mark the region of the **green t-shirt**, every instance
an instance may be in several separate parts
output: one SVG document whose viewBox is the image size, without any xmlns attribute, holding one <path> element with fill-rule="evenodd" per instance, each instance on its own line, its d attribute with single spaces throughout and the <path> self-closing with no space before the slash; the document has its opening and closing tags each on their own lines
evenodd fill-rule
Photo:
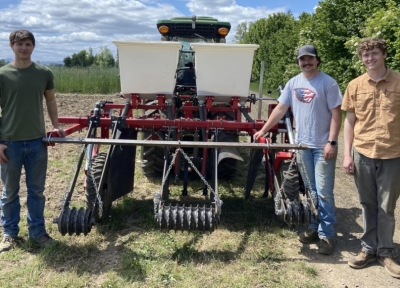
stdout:
<svg viewBox="0 0 400 288">
<path fill-rule="evenodd" d="M 45 90 L 50 90 L 54 89 L 54 79 L 52 71 L 44 66 L 34 63 L 27 68 L 19 69 L 14 67 L 10 64 L 4 66 L 0 68 L 0 97 L 2 114 L 2 118 L 0 124 L 0 139 L 10 141 L 19 141 L 30 140 L 40 138 L 45 136 L 45 127 L 43 109 L 43 100 Z"/>
</svg>

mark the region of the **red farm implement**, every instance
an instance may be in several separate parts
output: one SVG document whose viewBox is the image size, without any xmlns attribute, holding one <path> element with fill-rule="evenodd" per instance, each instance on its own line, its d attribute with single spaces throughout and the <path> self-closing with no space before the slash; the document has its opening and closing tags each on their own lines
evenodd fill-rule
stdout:
<svg viewBox="0 0 400 288">
<path fill-rule="evenodd" d="M 154 210 L 157 226 L 162 229 L 187 231 L 191 230 L 212 231 L 219 225 L 222 205 L 218 189 L 218 181 L 222 178 L 229 178 L 235 174 L 237 161 L 244 161 L 237 148 L 250 148 L 250 158 L 244 198 L 248 199 L 253 186 L 258 168 L 264 163 L 265 169 L 265 196 L 271 193 L 275 206 L 275 211 L 288 225 L 306 223 L 317 214 L 309 185 L 304 185 L 298 170 L 295 154 L 296 149 L 308 149 L 303 145 L 293 143 L 292 118 L 290 112 L 258 143 L 251 143 L 252 135 L 263 126 L 264 121 L 252 119 L 250 115 L 251 105 L 266 98 L 257 99 L 254 95 L 248 96 L 248 91 L 254 52 L 259 45 L 221 44 L 221 36 L 216 43 L 192 43 L 187 51 L 173 36 L 162 36 L 169 41 L 115 41 L 118 48 L 121 84 L 121 96 L 125 101 L 119 104 L 106 101 L 98 102 L 88 117 L 60 117 L 58 122 L 66 125 L 67 136 L 79 131 L 87 130 L 86 138 L 59 138 L 49 135 L 42 140 L 51 143 L 76 143 L 82 146 L 78 162 L 68 190 L 62 200 L 60 216 L 54 220 L 61 235 L 88 234 L 94 224 L 104 219 L 108 214 L 114 201 L 133 191 L 137 146 L 141 147 L 141 169 L 145 176 L 158 176 L 162 181 L 161 188 L 154 196 Z M 203 184 L 203 194 L 209 200 L 202 206 L 188 204 L 171 204 L 169 197 L 169 182 L 172 177 L 182 180 L 182 196 L 188 195 L 189 173 L 199 176 Z M 86 207 L 69 208 L 75 186 L 83 166 L 86 173 Z M 189 80 L 179 81 L 179 73 L 191 69 Z M 191 62 L 184 68 L 178 68 L 181 61 Z M 107 145 L 107 152 L 100 152 L 100 145 Z M 248 141 L 240 142 L 238 136 L 248 137 Z M 269 104 L 269 113 L 277 105 Z"/>
</svg>

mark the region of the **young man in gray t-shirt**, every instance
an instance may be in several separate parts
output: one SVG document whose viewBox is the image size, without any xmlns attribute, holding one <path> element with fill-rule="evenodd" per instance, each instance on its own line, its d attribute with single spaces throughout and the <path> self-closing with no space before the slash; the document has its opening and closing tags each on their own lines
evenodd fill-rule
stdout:
<svg viewBox="0 0 400 288">
<path fill-rule="evenodd" d="M 303 72 L 289 80 L 278 100 L 278 104 L 261 130 L 254 134 L 254 140 L 256 141 L 278 123 L 291 106 L 296 125 L 296 143 L 306 144 L 310 149 L 297 151 L 297 160 L 303 180 L 309 178 L 312 190 L 316 192 L 317 196 L 318 220 L 312 219 L 307 231 L 299 235 L 299 241 L 308 244 L 318 242 L 318 253 L 329 255 L 333 253 L 333 238 L 335 233 L 333 225 L 336 221 L 333 189 L 334 189 L 335 168 L 337 153 L 337 141 L 341 123 L 341 105 L 342 97 L 339 87 L 335 80 L 318 69 L 320 61 L 315 47 L 311 45 L 305 45 L 299 48 L 297 62 Z"/>
</svg>

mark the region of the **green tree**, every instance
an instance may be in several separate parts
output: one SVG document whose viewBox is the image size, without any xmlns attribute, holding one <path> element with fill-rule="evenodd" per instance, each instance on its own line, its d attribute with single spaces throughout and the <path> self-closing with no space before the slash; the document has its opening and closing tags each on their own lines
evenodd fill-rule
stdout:
<svg viewBox="0 0 400 288">
<path fill-rule="evenodd" d="M 387 8 L 382 8 L 377 11 L 372 17 L 367 20 L 365 31 L 362 33 L 366 37 L 378 37 L 382 38 L 386 40 L 388 45 L 388 55 L 386 63 L 388 64 L 388 66 L 395 70 L 400 70 L 400 8 L 399 3 L 393 0 L 389 0 L 387 4 Z"/>
<path fill-rule="evenodd" d="M 72 58 L 69 56 L 68 56 L 64 58 L 63 63 L 64 61 L 64 66 L 67 67 L 72 67 Z"/>
<path fill-rule="evenodd" d="M 87 52 L 86 50 L 82 50 L 78 53 L 74 53 L 71 57 L 71 63 L 72 67 L 87 67 Z"/>
<path fill-rule="evenodd" d="M 362 0 L 358 1 L 348 0 L 326 0 L 320 2 L 311 22 L 307 22 L 306 29 L 301 31 L 306 32 L 308 38 L 314 42 L 322 59 L 321 70 L 327 73 L 337 80 L 343 90 L 350 80 L 359 75 L 359 71 L 353 64 L 354 60 L 353 58 L 354 54 L 346 48 L 346 43 L 354 37 L 359 38 L 363 38 L 367 20 L 381 9 L 387 10 L 389 1 L 387 0 Z M 400 0 L 391 0 L 398 5 Z"/>
<path fill-rule="evenodd" d="M 0 67 L 4 66 L 9 63 L 9 62 L 4 59 L 0 59 Z"/>
<path fill-rule="evenodd" d="M 87 66 L 92 66 L 95 62 L 96 58 L 94 54 L 93 56 L 93 50 L 90 46 L 89 51 L 86 56 L 86 60 Z"/>
<path fill-rule="evenodd" d="M 103 47 L 100 47 L 100 53 L 96 55 L 96 60 L 95 64 L 101 67 L 114 67 L 115 65 L 115 60 L 110 50 L 107 46 Z"/>
<path fill-rule="evenodd" d="M 251 25 L 242 42 L 243 43 L 250 43 L 259 44 L 260 48 L 255 52 L 252 75 L 253 79 L 260 79 L 260 64 L 262 60 L 265 63 L 264 68 L 265 68 L 264 81 L 266 87 L 272 88 L 284 84 L 284 73 L 288 74 L 299 73 L 299 70 L 293 73 L 293 63 L 295 63 L 294 51 L 298 44 L 300 27 L 298 25 L 292 14 L 290 12 L 286 13 L 278 13 L 270 15 L 266 18 L 259 19 Z M 290 69 L 286 68 L 289 64 Z"/>
<path fill-rule="evenodd" d="M 244 39 L 245 36 L 248 31 L 249 27 L 251 26 L 253 22 L 248 22 L 244 21 L 246 22 L 241 22 L 237 27 L 233 42 L 236 43 L 241 43 Z"/>
</svg>

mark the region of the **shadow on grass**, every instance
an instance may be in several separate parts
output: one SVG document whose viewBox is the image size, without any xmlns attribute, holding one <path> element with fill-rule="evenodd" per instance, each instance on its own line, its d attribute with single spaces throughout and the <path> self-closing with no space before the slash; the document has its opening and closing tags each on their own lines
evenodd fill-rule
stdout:
<svg viewBox="0 0 400 288">
<path fill-rule="evenodd" d="M 196 231 L 180 238 L 186 239 L 183 244 L 167 239 L 175 237 L 168 232 L 164 237 L 157 230 L 154 218 L 154 205 L 151 199 L 136 199 L 126 196 L 114 204 L 112 211 L 112 217 L 95 226 L 99 237 L 103 238 L 100 243 L 89 241 L 81 245 L 62 243 L 39 251 L 39 256 L 49 266 L 59 272 L 68 271 L 73 271 L 79 275 L 104 273 L 108 271 L 114 271 L 127 282 L 145 282 L 149 275 L 149 263 L 172 263 L 183 264 L 187 263 L 200 264 L 206 264 L 212 262 L 228 263 L 241 258 L 249 246 L 249 240 L 254 232 L 272 235 L 272 242 L 279 238 L 279 241 L 286 241 L 285 237 L 295 238 L 293 233 L 297 228 L 290 228 L 275 215 L 272 198 L 252 197 L 246 202 L 243 197 L 235 197 L 235 192 L 228 189 L 224 193 L 221 219 L 221 223 L 217 229 L 233 232 L 240 232 L 240 242 L 233 248 L 212 248 L 200 251 L 195 245 L 209 234 Z M 257 244 L 259 250 L 255 255 L 253 261 L 258 262 L 266 261 L 271 263 L 302 261 L 299 257 L 283 257 L 282 247 L 265 247 L 269 244 Z M 151 245 L 161 245 L 156 242 L 164 238 L 173 242 L 172 249 L 167 254 L 159 255 Z M 361 214 L 360 209 L 353 208 L 349 209 L 338 209 L 337 212 L 348 221 L 356 224 L 355 219 Z M 350 239 L 352 232 L 359 232 L 361 228 L 357 225 L 353 226 L 355 231 L 349 230 L 341 223 L 337 230 L 342 232 L 343 243 Z M 190 196 L 179 196 L 175 202 L 194 203 L 207 203 L 209 201 Z M 145 247 L 140 248 L 134 243 L 150 241 Z M 311 252 L 301 248 L 298 253 L 307 254 Z M 145 234 L 150 234 L 149 240 L 140 236 Z M 346 244 L 339 249 L 347 249 Z"/>
<path fill-rule="evenodd" d="M 155 237 L 164 238 L 157 230 L 154 218 L 154 208 L 152 200 L 141 200 L 125 197 L 116 203 L 112 210 L 112 217 L 96 225 L 97 236 L 102 238 L 98 243 L 88 236 L 82 244 L 72 244 L 63 241 L 44 249 L 36 249 L 25 245 L 26 250 L 30 253 L 35 253 L 46 265 L 58 272 L 70 271 L 80 276 L 87 273 L 95 275 L 109 271 L 114 271 L 127 282 L 144 282 L 148 276 L 148 268 L 146 262 L 159 261 L 173 261 L 179 264 L 184 262 L 199 263 L 206 263 L 211 261 L 228 262 L 239 258 L 246 248 L 250 235 L 255 231 L 265 231 L 267 226 L 272 228 L 271 233 L 276 229 L 284 228 L 286 226 L 274 217 L 272 199 L 252 199 L 252 203 L 246 202 L 242 199 L 228 196 L 223 201 L 220 229 L 237 232 L 242 232 L 240 242 L 235 251 L 231 251 L 227 248 L 223 250 L 214 250 L 199 252 L 193 244 L 210 234 L 197 231 L 190 233 L 185 232 L 183 239 L 190 239 L 186 243 L 176 244 L 170 254 L 159 256 L 150 248 L 135 249 L 134 243 L 145 233 L 153 235 L 153 242 Z M 199 203 L 209 201 L 201 201 L 194 196 L 178 197 L 186 202 Z M 167 233 L 165 238 L 174 237 L 172 233 Z"/>
</svg>

